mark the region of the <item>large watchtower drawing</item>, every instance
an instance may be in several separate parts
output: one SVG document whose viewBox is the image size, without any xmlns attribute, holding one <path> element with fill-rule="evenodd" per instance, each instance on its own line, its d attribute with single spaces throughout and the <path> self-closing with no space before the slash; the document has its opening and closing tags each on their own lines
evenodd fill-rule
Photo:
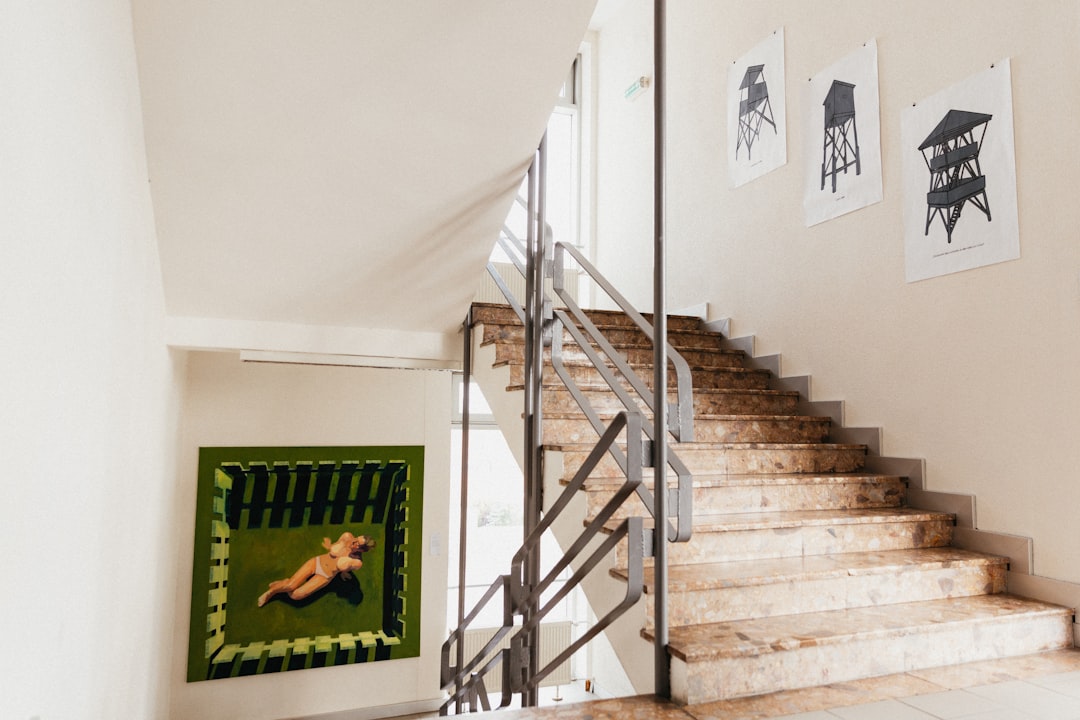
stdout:
<svg viewBox="0 0 1080 720">
<path fill-rule="evenodd" d="M 930 226 L 935 217 L 940 217 L 946 229 L 948 242 L 966 204 L 971 203 L 992 220 L 986 190 L 986 179 L 981 170 L 979 155 L 991 115 L 954 109 L 949 111 L 919 147 L 930 173 L 930 189 L 927 195 L 927 211 L 924 235 L 928 235 Z"/>
</svg>

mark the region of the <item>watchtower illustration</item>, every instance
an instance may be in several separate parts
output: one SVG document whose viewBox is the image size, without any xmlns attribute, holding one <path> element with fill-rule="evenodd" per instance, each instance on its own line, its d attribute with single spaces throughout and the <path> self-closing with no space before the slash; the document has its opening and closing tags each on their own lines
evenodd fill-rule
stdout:
<svg viewBox="0 0 1080 720">
<path fill-rule="evenodd" d="M 854 165 L 856 175 L 861 175 L 861 160 L 858 139 L 854 95 L 855 85 L 838 80 L 834 80 L 824 102 L 824 127 L 823 160 L 821 168 L 821 189 L 824 190 L 826 178 L 831 177 L 831 193 L 837 192 L 837 175 L 841 172 L 847 174 L 848 168 Z"/>
<path fill-rule="evenodd" d="M 740 86 L 739 127 L 737 138 L 736 155 L 737 159 L 739 148 L 744 144 L 747 148 L 749 159 L 751 155 L 752 144 L 758 138 L 763 122 L 767 122 L 777 132 L 763 71 L 764 64 L 748 67 Z"/>
<path fill-rule="evenodd" d="M 986 179 L 981 170 L 979 155 L 991 115 L 954 109 L 949 111 L 919 147 L 930 173 L 930 189 L 927 195 L 927 215 L 924 235 L 928 235 L 930 226 L 935 217 L 940 217 L 946 229 L 948 242 L 965 206 L 969 202 L 985 214 L 988 221 L 992 221 L 986 190 Z"/>
</svg>

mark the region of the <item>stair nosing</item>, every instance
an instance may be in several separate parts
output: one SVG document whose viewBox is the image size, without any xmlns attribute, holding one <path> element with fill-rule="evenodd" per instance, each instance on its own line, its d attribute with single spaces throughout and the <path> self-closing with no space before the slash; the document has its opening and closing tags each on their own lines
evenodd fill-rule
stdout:
<svg viewBox="0 0 1080 720">
<path fill-rule="evenodd" d="M 695 473 L 693 477 L 694 486 L 698 488 L 723 488 L 752 487 L 762 485 L 774 487 L 806 485 L 827 485 L 864 484 L 868 482 L 883 483 L 904 482 L 904 477 L 900 475 L 856 471 L 831 473 L 821 472 L 816 473 L 760 474 L 743 473 L 721 474 Z M 589 477 L 585 482 L 583 489 L 600 491 L 621 486 L 624 481 L 616 478 Z M 725 483 L 715 482 L 719 478 L 734 479 L 734 482 Z"/>
<path fill-rule="evenodd" d="M 719 571 L 723 568 L 748 567 L 756 561 L 750 560 L 709 563 L 692 563 L 670 566 L 667 586 L 670 593 L 701 592 L 782 584 L 793 581 L 809 581 L 863 577 L 893 573 L 897 571 L 908 572 L 926 570 L 998 565 L 1003 566 L 1010 562 L 1007 557 L 977 552 L 948 546 L 943 548 L 920 548 L 842 553 L 829 556 L 811 556 L 816 559 L 833 558 L 839 563 L 836 567 L 783 574 L 770 574 L 751 576 L 726 576 L 719 572 L 702 580 L 691 582 L 672 575 L 674 568 L 701 568 Z M 936 555 L 946 551 L 955 555 L 950 558 L 930 558 L 913 562 L 890 561 L 890 557 L 910 557 L 917 554 Z M 650 595 L 654 585 L 653 567 L 645 567 L 644 572 L 644 591 Z M 858 559 L 884 556 L 881 563 L 854 568 Z M 768 561 L 771 566 L 786 561 L 793 563 L 805 560 L 804 555 L 787 558 L 773 558 Z M 626 568 L 611 568 L 610 575 L 620 579 L 626 579 Z M 848 565 L 842 565 L 846 561 L 853 561 Z"/>
<path fill-rule="evenodd" d="M 942 521 L 955 522 L 955 514 L 900 506 L 871 508 L 789 511 L 695 515 L 692 519 L 692 533 L 697 534 L 720 534 L 730 532 L 748 532 L 833 526 L 878 525 L 890 523 L 913 523 Z M 603 526 L 604 532 L 610 532 L 623 522 L 623 518 L 613 518 Z M 652 517 L 645 517 L 645 527 L 654 527 Z"/>
<path fill-rule="evenodd" d="M 946 621 L 923 621 L 900 627 L 886 627 L 840 632 L 828 635 L 803 636 L 793 635 L 768 642 L 763 641 L 757 644 L 742 644 L 733 648 L 711 647 L 713 653 L 699 649 L 688 655 L 678 632 L 689 633 L 685 628 L 703 628 L 740 625 L 740 620 L 673 628 L 668 647 L 672 655 L 688 663 L 700 662 L 725 658 L 751 657 L 815 646 L 841 644 L 857 638 L 867 640 L 902 634 L 906 636 L 926 630 L 992 623 L 1009 619 L 1048 617 L 1071 614 L 1071 609 L 1004 593 L 973 597 L 980 598 L 996 598 L 1002 601 L 1020 601 L 1025 607 L 990 617 L 969 615 Z M 797 614 L 757 620 L 748 622 L 764 622 L 802 617 L 848 614 L 861 614 L 888 608 L 899 615 L 904 607 L 958 604 L 972 600 L 972 597 L 940 599 Z M 651 630 L 642 629 L 642 637 L 652 640 Z"/>
<path fill-rule="evenodd" d="M 722 450 L 726 449 L 741 450 L 776 450 L 781 449 L 804 450 L 810 449 L 827 450 L 866 450 L 867 445 L 856 443 L 828 443 L 824 442 L 790 443 L 738 442 L 681 442 L 671 444 L 672 448 L 680 452 L 700 450 Z M 577 452 L 589 452 L 595 447 L 595 443 L 553 443 L 542 446 L 547 450 Z"/>
</svg>

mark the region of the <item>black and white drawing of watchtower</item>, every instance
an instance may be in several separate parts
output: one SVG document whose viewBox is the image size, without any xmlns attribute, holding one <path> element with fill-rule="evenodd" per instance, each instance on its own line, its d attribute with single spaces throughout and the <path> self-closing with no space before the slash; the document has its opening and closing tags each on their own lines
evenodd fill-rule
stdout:
<svg viewBox="0 0 1080 720">
<path fill-rule="evenodd" d="M 739 125 L 736 149 L 736 159 L 741 146 L 746 145 L 749 159 L 753 143 L 758 138 L 763 123 L 767 122 L 777 132 L 768 93 L 767 83 L 764 78 L 764 64 L 748 67 L 740 86 Z"/>
<path fill-rule="evenodd" d="M 930 226 L 935 217 L 940 217 L 946 229 L 949 244 L 954 229 L 966 204 L 970 203 L 984 213 L 988 221 L 992 221 L 986 190 L 986 179 L 981 170 L 979 155 L 991 115 L 954 109 L 949 111 L 919 147 L 930 173 L 930 187 L 927 197 L 926 225 L 924 235 L 928 235 Z"/>
<path fill-rule="evenodd" d="M 831 178 L 831 193 L 837 192 L 837 175 L 842 172 L 846 175 L 849 168 L 854 166 L 856 175 L 861 175 L 861 160 L 858 139 L 854 95 L 855 85 L 834 79 L 824 102 L 824 127 L 823 160 L 821 168 L 821 189 L 824 190 L 826 178 Z"/>
</svg>

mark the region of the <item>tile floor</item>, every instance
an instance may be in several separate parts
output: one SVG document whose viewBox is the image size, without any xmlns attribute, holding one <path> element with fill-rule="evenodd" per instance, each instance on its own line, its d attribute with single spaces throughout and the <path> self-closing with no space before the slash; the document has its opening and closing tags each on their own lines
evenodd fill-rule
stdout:
<svg viewBox="0 0 1080 720">
<path fill-rule="evenodd" d="M 498 720 L 568 720 L 573 717 L 594 720 L 1072 720 L 1080 720 L 1080 648 L 1029 656 L 980 662 L 762 696 L 682 707 L 659 702 L 651 697 L 619 698 L 583 703 L 570 702 L 576 697 L 567 691 L 565 701 L 545 707 L 500 711 Z"/>
</svg>

